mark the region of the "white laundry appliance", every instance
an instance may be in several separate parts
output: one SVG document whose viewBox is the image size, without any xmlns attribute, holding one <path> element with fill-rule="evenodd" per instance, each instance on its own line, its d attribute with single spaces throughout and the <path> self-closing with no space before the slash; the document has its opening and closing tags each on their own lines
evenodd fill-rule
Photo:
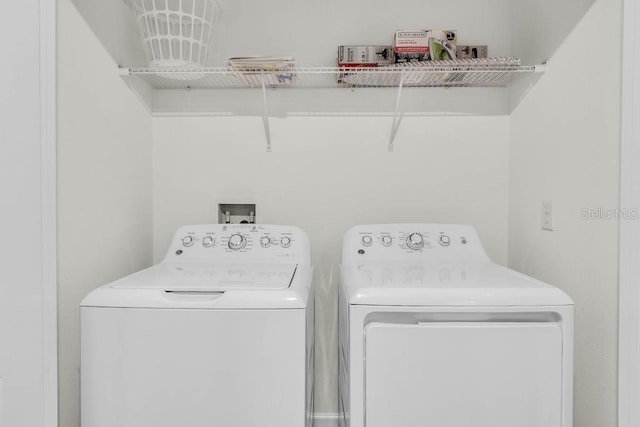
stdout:
<svg viewBox="0 0 640 427">
<path fill-rule="evenodd" d="M 573 301 L 561 290 L 491 262 L 484 250 L 476 232 L 471 226 L 427 224 L 362 225 L 351 229 L 344 235 L 339 303 L 339 384 L 342 427 L 571 427 L 573 408 Z"/>
<path fill-rule="evenodd" d="M 176 234 L 163 261 L 157 265 L 97 289 L 89 294 L 81 304 L 81 423 L 85 427 L 310 427 L 313 397 L 314 301 L 309 241 L 303 230 L 287 226 L 239 225 L 198 225 L 182 227 Z"/>
</svg>

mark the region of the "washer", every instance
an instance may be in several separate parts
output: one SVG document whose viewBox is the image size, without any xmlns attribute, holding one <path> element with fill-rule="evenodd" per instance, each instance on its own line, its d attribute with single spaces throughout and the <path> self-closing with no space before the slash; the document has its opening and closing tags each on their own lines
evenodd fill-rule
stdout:
<svg viewBox="0 0 640 427">
<path fill-rule="evenodd" d="M 195 225 L 183 227 L 177 232 L 163 261 L 157 265 L 97 289 L 89 294 L 81 304 L 81 422 L 83 427 L 192 427 L 213 426 L 310 427 L 313 397 L 313 327 L 314 321 L 312 275 L 309 242 L 305 233 L 298 228 L 272 225 Z"/>
<path fill-rule="evenodd" d="M 486 254 L 475 230 L 471 226 L 430 224 L 362 225 L 351 229 L 344 235 L 339 303 L 339 384 L 342 427 L 414 427 L 418 426 L 477 427 L 571 427 L 573 407 L 573 302 L 563 291 L 532 278 L 492 263 Z"/>
</svg>

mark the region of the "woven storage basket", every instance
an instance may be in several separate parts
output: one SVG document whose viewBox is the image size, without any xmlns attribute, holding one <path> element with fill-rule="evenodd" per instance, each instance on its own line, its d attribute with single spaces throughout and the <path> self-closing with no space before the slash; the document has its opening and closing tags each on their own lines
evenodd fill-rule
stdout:
<svg viewBox="0 0 640 427">
<path fill-rule="evenodd" d="M 185 68 L 204 67 L 206 63 L 213 26 L 219 12 L 217 3 L 213 0 L 130 0 L 136 14 L 138 26 L 150 67 L 178 67 Z"/>
</svg>

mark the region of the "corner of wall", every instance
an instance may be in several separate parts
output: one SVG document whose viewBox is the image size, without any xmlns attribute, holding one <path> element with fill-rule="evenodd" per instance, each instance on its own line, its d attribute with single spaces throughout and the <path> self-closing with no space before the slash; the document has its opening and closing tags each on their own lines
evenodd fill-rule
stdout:
<svg viewBox="0 0 640 427">
<path fill-rule="evenodd" d="M 152 260 L 152 223 L 151 116 L 118 76 L 116 65 L 69 0 L 58 0 L 57 5 L 57 79 L 58 261 L 59 383 L 59 424 L 68 427 L 79 427 L 79 357 L 79 303 L 88 292 L 101 285 L 149 265 Z"/>
</svg>

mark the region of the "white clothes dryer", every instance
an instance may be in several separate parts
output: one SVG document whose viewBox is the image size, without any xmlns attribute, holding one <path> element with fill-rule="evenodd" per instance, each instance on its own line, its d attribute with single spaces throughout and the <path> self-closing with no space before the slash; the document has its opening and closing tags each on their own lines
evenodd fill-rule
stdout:
<svg viewBox="0 0 640 427">
<path fill-rule="evenodd" d="M 299 228 L 273 225 L 195 225 L 182 227 L 176 234 L 163 261 L 157 265 L 97 289 L 81 302 L 81 422 L 83 427 L 193 427 L 214 426 L 237 427 L 311 427 L 314 368 L 314 321 L 312 277 L 309 240 Z"/>
<path fill-rule="evenodd" d="M 572 427 L 573 406 L 573 302 L 564 292 L 547 284 L 490 262 L 475 230 L 470 226 L 429 224 L 362 225 L 351 229 L 344 235 L 339 303 L 339 387 L 342 427 L 405 427 L 428 426 L 464 427 Z"/>
</svg>

